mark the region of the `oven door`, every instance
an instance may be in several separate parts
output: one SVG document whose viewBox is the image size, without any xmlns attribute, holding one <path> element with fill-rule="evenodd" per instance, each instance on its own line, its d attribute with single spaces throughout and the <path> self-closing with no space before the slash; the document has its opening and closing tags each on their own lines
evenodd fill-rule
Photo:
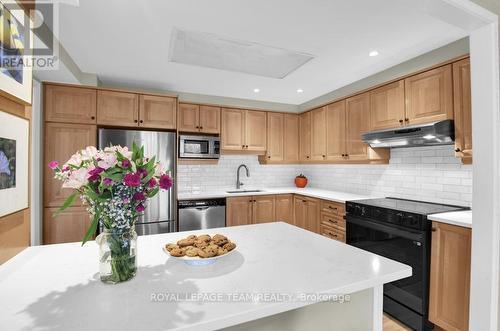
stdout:
<svg viewBox="0 0 500 331">
<path fill-rule="evenodd" d="M 412 276 L 407 278 L 392 282 L 384 285 L 384 295 L 397 302 L 416 312 L 420 315 L 426 316 L 428 307 L 428 274 L 430 246 L 429 248 L 430 239 L 425 231 L 411 230 L 384 224 L 371 220 L 348 215 L 346 216 L 346 243 L 362 249 L 405 264 L 412 267 Z"/>
</svg>

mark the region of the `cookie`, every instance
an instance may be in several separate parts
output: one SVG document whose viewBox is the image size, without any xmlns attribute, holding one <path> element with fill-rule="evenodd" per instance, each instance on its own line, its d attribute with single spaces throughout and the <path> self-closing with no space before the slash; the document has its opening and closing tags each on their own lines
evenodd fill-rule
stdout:
<svg viewBox="0 0 500 331">
<path fill-rule="evenodd" d="M 209 244 L 210 243 L 206 241 L 199 238 L 194 242 L 194 246 L 198 248 L 204 248 L 208 246 Z"/>
<path fill-rule="evenodd" d="M 197 248 L 193 246 L 189 246 L 189 247 L 185 249 L 185 255 L 191 257 L 199 256 L 198 255 L 198 248 Z"/>
<path fill-rule="evenodd" d="M 229 252 L 228 251 L 222 247 L 218 247 L 217 256 L 220 256 L 225 254 Z"/>
<path fill-rule="evenodd" d="M 232 242 L 227 242 L 224 246 L 223 244 L 223 248 L 227 250 L 228 252 L 234 249 L 235 247 L 236 249 L 236 244 Z"/>
<path fill-rule="evenodd" d="M 210 245 L 198 251 L 198 255 L 203 258 L 207 258 L 216 256 L 218 252 L 218 249 L 219 247 L 215 245 Z"/>
<path fill-rule="evenodd" d="M 179 246 L 175 244 L 169 243 L 171 244 L 167 244 L 165 247 L 165 248 L 169 253 L 172 249 L 176 248 L 179 248 Z"/>
<path fill-rule="evenodd" d="M 197 237 L 197 240 L 207 242 L 207 243 L 211 241 L 212 239 L 210 235 L 206 234 L 202 235 L 201 235 Z"/>
<path fill-rule="evenodd" d="M 193 238 L 191 238 L 187 237 L 189 238 L 179 240 L 177 243 L 177 245 L 181 247 L 192 246 L 194 245 L 195 239 Z"/>
<path fill-rule="evenodd" d="M 183 249 L 178 247 L 176 248 L 174 248 L 170 251 L 169 252 L 171 256 L 177 257 L 181 257 L 185 255 L 185 253 Z"/>
<path fill-rule="evenodd" d="M 195 235 L 190 235 L 185 239 L 191 239 L 196 240 L 197 238 L 197 236 Z"/>
<path fill-rule="evenodd" d="M 212 239 L 212 240 L 215 245 L 222 246 L 229 242 L 228 241 L 227 237 L 224 236 L 219 234 L 216 234 Z"/>
</svg>

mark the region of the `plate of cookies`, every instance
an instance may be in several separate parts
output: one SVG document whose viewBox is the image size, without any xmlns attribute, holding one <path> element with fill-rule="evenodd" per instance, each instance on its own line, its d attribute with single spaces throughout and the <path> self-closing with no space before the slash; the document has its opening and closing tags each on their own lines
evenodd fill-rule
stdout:
<svg viewBox="0 0 500 331">
<path fill-rule="evenodd" d="M 206 265 L 214 263 L 218 259 L 226 256 L 235 251 L 237 245 L 225 236 L 220 234 L 211 235 L 207 234 L 201 235 L 190 235 L 175 242 L 169 243 L 164 246 L 163 250 L 172 257 L 183 261 L 189 265 Z"/>
</svg>

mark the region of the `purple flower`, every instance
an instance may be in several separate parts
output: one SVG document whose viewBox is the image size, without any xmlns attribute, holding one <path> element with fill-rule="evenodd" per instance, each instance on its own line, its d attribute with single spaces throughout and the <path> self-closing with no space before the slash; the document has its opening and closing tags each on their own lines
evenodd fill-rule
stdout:
<svg viewBox="0 0 500 331">
<path fill-rule="evenodd" d="M 155 187 L 157 184 L 157 182 L 155 178 L 151 178 L 148 182 L 148 187 L 151 188 Z"/>
<path fill-rule="evenodd" d="M 135 209 L 136 211 L 140 213 L 144 211 L 145 209 L 144 205 L 142 204 L 138 204 Z"/>
<path fill-rule="evenodd" d="M 131 201 L 130 200 L 128 197 L 124 197 L 123 199 L 122 197 L 122 202 L 126 204 L 127 204 Z"/>
<path fill-rule="evenodd" d="M 141 183 L 141 179 L 139 174 L 135 173 L 129 173 L 124 176 L 124 184 L 127 186 L 132 187 L 136 187 L 140 185 Z"/>
<path fill-rule="evenodd" d="M 104 178 L 103 183 L 105 184 L 103 185 L 109 186 L 113 184 L 113 180 L 109 178 Z"/>
<path fill-rule="evenodd" d="M 104 170 L 103 168 L 97 167 L 93 169 L 88 171 L 88 180 L 92 182 L 98 180 L 100 177 L 100 172 L 101 174 Z"/>
<path fill-rule="evenodd" d="M 165 174 L 165 175 L 160 176 L 159 183 L 160 181 L 160 188 L 166 190 L 170 189 L 172 187 L 173 183 L 172 179 L 169 175 Z"/>
<path fill-rule="evenodd" d="M 133 199 L 136 201 L 144 201 L 146 198 L 143 192 L 137 192 L 133 195 Z"/>
<path fill-rule="evenodd" d="M 142 177 L 146 177 L 148 174 L 147 170 L 143 168 L 139 168 L 137 171 L 138 174 Z"/>
<path fill-rule="evenodd" d="M 122 167 L 125 168 L 129 168 L 131 164 L 130 161 L 125 159 L 125 160 L 122 161 Z"/>
<path fill-rule="evenodd" d="M 48 163 L 48 167 L 53 170 L 57 168 L 59 165 L 60 164 L 56 161 L 51 161 Z"/>
</svg>

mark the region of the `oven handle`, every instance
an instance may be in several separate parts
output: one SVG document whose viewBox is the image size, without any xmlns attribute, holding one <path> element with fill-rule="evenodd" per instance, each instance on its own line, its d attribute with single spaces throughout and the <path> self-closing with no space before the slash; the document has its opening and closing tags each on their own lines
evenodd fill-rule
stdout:
<svg viewBox="0 0 500 331">
<path fill-rule="evenodd" d="M 425 231 L 419 231 L 417 232 L 402 230 L 398 228 L 385 225 L 364 219 L 357 218 L 352 216 L 347 216 L 345 222 L 355 224 L 359 226 L 376 230 L 389 234 L 424 243 L 423 242 L 425 239 Z"/>
</svg>

